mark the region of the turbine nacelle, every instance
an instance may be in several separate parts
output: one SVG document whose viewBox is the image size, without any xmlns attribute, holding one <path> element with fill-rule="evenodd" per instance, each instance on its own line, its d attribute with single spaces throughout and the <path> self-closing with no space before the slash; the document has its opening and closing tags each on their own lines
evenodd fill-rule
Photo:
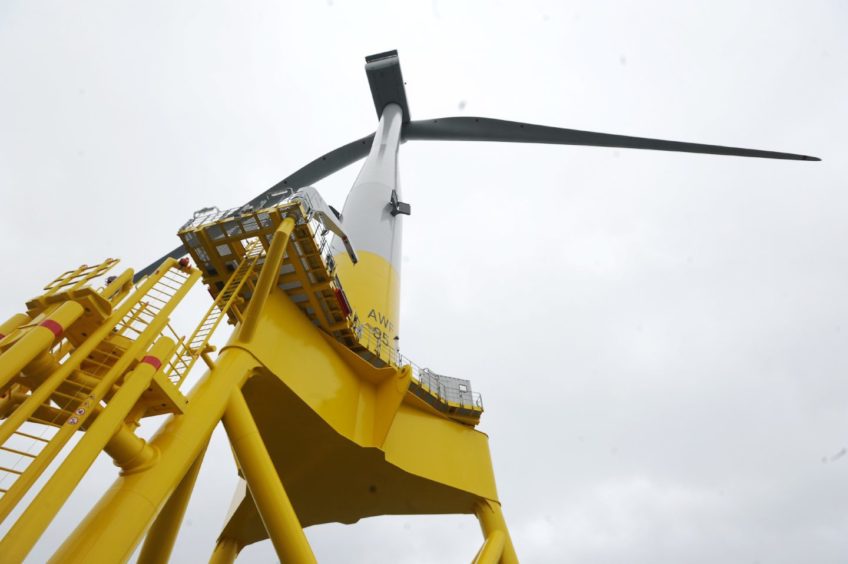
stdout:
<svg viewBox="0 0 848 564">
<path fill-rule="evenodd" d="M 411 119 L 401 70 L 397 50 L 367 56 L 365 68 L 369 83 L 378 119 L 382 117 L 383 111 L 388 104 L 396 104 L 402 109 L 402 123 L 409 123 Z"/>
</svg>

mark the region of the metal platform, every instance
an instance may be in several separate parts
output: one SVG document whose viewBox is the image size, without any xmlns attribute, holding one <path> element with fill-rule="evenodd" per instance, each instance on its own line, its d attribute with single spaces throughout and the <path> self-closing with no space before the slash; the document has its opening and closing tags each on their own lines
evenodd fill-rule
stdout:
<svg viewBox="0 0 848 564">
<path fill-rule="evenodd" d="M 201 210 L 181 228 L 178 234 L 194 260 L 212 297 L 217 298 L 237 271 L 254 243 L 258 242 L 267 253 L 273 234 L 284 219 L 291 217 L 296 223 L 276 284 L 317 327 L 376 367 L 412 365 L 413 377 L 409 392 L 430 407 L 451 418 L 472 425 L 477 424 L 483 411 L 482 399 L 479 394 L 472 392 L 469 381 L 438 375 L 427 369 L 422 369 L 398 353 L 394 347 L 375 336 L 352 308 L 337 275 L 329 233 L 331 229 L 338 235 L 339 229 L 324 210 L 328 208 L 313 189 L 286 195 L 262 209 L 244 207 L 221 211 L 215 208 Z M 254 290 L 255 277 L 251 276 L 241 285 L 234 304 L 226 313 L 231 324 L 237 323 Z M 265 256 L 260 256 L 256 263 L 256 273 L 261 267 Z M 345 241 L 350 254 L 356 258 L 349 241 Z"/>
</svg>

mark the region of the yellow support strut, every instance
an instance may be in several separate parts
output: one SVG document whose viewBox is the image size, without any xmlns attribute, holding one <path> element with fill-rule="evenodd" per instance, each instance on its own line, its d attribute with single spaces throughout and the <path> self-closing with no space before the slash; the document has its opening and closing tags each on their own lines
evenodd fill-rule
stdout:
<svg viewBox="0 0 848 564">
<path fill-rule="evenodd" d="M 36 326 L 31 328 L 16 342 L 0 356 L 0 389 L 4 388 L 30 362 L 41 353 L 49 349 L 56 339 L 60 337 L 64 330 L 81 316 L 84 311 L 84 307 L 74 301 L 67 301 L 58 306 L 50 315 Z"/>
<path fill-rule="evenodd" d="M 499 503 L 491 500 L 482 500 L 475 506 L 475 512 L 480 524 L 485 540 L 484 544 L 479 553 L 475 563 L 496 562 L 503 564 L 518 564 L 518 558 L 511 540 L 507 526 Z M 492 560 L 494 554 L 500 554 L 499 559 Z"/>
<path fill-rule="evenodd" d="M 258 362 L 248 353 L 238 348 L 228 348 L 222 353 L 214 370 L 207 373 L 188 396 L 189 402 L 184 413 L 170 418 L 152 440 L 150 444 L 160 451 L 160 458 L 153 466 L 138 472 L 120 476 L 83 521 L 56 552 L 50 561 L 64 564 L 102 562 L 121 562 L 128 559 L 144 533 L 170 495 L 176 488 L 198 456 L 224 412 L 230 393 L 241 385 Z"/>
<path fill-rule="evenodd" d="M 83 521 L 56 552 L 50 562 L 65 563 L 118 562 L 127 560 L 144 533 L 163 505 L 181 481 L 209 439 L 214 428 L 222 418 L 232 393 L 239 389 L 259 363 L 252 354 L 240 346 L 236 338 L 232 345 L 224 348 L 214 368 L 205 374 L 188 396 L 189 401 L 185 412 L 171 417 L 151 441 L 151 445 L 159 449 L 161 456 L 153 466 L 131 474 L 120 476 Z M 252 304 L 263 302 L 273 287 L 290 233 L 294 226 L 294 222 L 283 222 L 275 233 L 241 329 L 251 324 L 251 317 L 259 310 Z M 238 333 L 245 340 L 252 332 L 243 330 Z"/>
<path fill-rule="evenodd" d="M 191 467 L 159 514 L 148 532 L 140 554 L 136 564 L 167 564 L 172 551 L 205 454 L 206 448 L 205 446 Z"/>
<path fill-rule="evenodd" d="M 90 400 L 95 403 L 99 402 L 119 379 L 134 358 L 148 347 L 150 342 L 161 332 L 167 322 L 167 316 L 187 292 L 199 275 L 196 271 L 189 279 L 190 283 L 184 284 L 162 308 L 159 314 L 149 323 L 147 327 L 108 371 L 96 385 L 89 395 Z M 90 409 L 77 416 L 78 427 L 68 423 L 63 425 L 45 446 L 37 458 L 33 459 L 25 471 L 14 483 L 0 500 L 0 518 L 5 518 L 47 467 L 63 446 L 93 412 Z M 56 375 L 65 372 L 62 364 L 45 383 L 36 388 L 26 401 L 14 411 L 0 428 L 0 441 L 5 441 L 7 437 L 18 429 L 20 424 L 12 422 L 29 416 L 44 400 L 36 402 L 36 398 L 51 394 L 62 382 L 55 381 Z"/>
<path fill-rule="evenodd" d="M 259 313 L 263 308 L 269 294 L 277 280 L 280 268 L 290 236 L 295 226 L 294 220 L 288 216 L 278 227 L 271 242 L 266 258 L 255 287 L 254 294 L 247 306 L 239 332 L 239 339 L 249 341 L 253 336 L 259 317 Z"/>
<path fill-rule="evenodd" d="M 23 313 L 16 313 L 0 325 L 0 341 L 1 341 L 19 327 L 31 321 L 31 318 L 27 315 Z"/>
<path fill-rule="evenodd" d="M 236 540 L 230 538 L 222 537 L 217 542 L 213 553 L 209 561 L 209 564 L 233 564 L 235 561 L 241 548 L 238 544 Z"/>
<path fill-rule="evenodd" d="M 22 561 L 35 544 L 111 437 L 123 423 L 126 416 L 150 384 L 154 374 L 169 356 L 174 347 L 173 340 L 162 336 L 154 345 L 146 356 L 127 377 L 124 383 L 69 455 L 0 543 L 0 552 L 4 561 L 13 562 Z"/>
<path fill-rule="evenodd" d="M 65 362 L 32 392 L 25 402 L 16 408 L 0 426 L 0 444 L 4 443 L 14 431 L 20 427 L 51 395 L 79 366 L 82 361 L 98 346 L 101 341 L 112 333 L 112 329 L 158 281 L 158 277 L 155 275 L 147 278 L 130 299 L 126 300 L 113 312 L 108 321 L 100 325 L 83 343 L 79 345 Z M 160 267 L 160 269 L 170 268 L 176 261 L 172 259 Z M 193 275 L 191 283 L 200 275 Z"/>
<path fill-rule="evenodd" d="M 474 560 L 472 564 L 499 564 L 503 553 L 505 542 L 505 535 L 501 530 L 496 530 L 487 538 Z"/>
<path fill-rule="evenodd" d="M 317 563 L 292 505 L 284 489 L 277 472 L 263 442 L 258 429 L 241 392 L 237 390 L 232 394 L 224 416 L 223 422 L 238 461 L 267 532 L 281 561 L 288 564 Z"/>
</svg>

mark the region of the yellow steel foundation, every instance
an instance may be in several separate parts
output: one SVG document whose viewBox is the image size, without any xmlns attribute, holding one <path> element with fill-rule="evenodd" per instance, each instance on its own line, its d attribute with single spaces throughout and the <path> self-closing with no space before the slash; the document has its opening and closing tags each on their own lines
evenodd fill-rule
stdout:
<svg viewBox="0 0 848 564">
<path fill-rule="evenodd" d="M 348 255 L 343 253 L 335 255 L 338 275 L 344 282 L 346 291 L 353 307 L 358 313 L 363 324 L 368 326 L 371 332 L 375 334 L 384 348 L 397 348 L 395 339 L 398 335 L 400 320 L 400 277 L 389 262 L 383 257 L 367 251 L 359 251 L 359 263 L 354 265 Z"/>
<path fill-rule="evenodd" d="M 503 532 L 499 531 L 493 531 L 485 540 L 483 545 L 474 560 L 474 564 L 496 564 L 501 561 L 505 543 L 505 536 Z"/>
<path fill-rule="evenodd" d="M 159 460 L 149 469 L 120 477 L 59 549 L 51 561 L 61 563 L 120 562 L 127 560 L 147 528 L 198 456 L 223 414 L 232 390 L 240 386 L 257 363 L 251 355 L 238 348 L 231 348 L 223 352 L 214 370 L 204 376 L 189 396 L 189 405 L 185 412 L 168 420 L 150 443 L 161 452 Z"/>
<path fill-rule="evenodd" d="M 182 415 L 173 416 L 150 443 L 161 452 L 161 456 L 154 466 L 120 478 L 54 556 L 55 562 L 111 562 L 126 559 L 138 543 L 146 528 L 179 483 L 210 437 L 213 429 L 223 415 L 231 394 L 238 390 L 258 363 L 250 353 L 236 345 L 224 349 L 215 368 L 204 377 L 190 395 L 188 407 Z M 268 293 L 283 256 L 293 222 L 283 222 L 273 240 L 250 305 L 259 304 L 254 310 L 260 309 L 263 295 Z M 245 333 L 252 336 L 255 325 L 245 322 L 236 339 Z M 246 317 L 251 317 L 249 308 Z"/>
<path fill-rule="evenodd" d="M 100 326 L 85 327 L 90 338 L 72 342 L 60 357 L 48 351 L 56 333 L 29 340 L 25 352 L 5 372 L 10 381 L 29 382 L 33 387 L 9 395 L 9 417 L 0 429 L 0 443 L 37 412 L 46 409 L 56 392 L 72 381 L 85 382 L 97 404 L 88 423 L 77 427 L 61 426 L 54 436 L 63 438 L 80 429 L 85 434 L 0 543 L 0 562 L 17 562 L 25 557 L 100 451 L 109 453 L 121 469 L 118 479 L 54 554 L 52 563 L 126 562 L 146 533 L 139 561 L 146 564 L 168 561 L 211 434 L 222 420 L 247 487 L 222 531 L 210 562 L 233 563 L 242 547 L 270 537 L 281 562 L 315 562 L 302 527 L 329 522 L 351 523 L 374 515 L 459 513 L 478 516 L 484 541 L 475 561 L 511 564 L 518 562 L 498 500 L 486 436 L 472 426 L 432 407 L 409 390 L 414 378 L 412 367 L 395 365 L 396 355 L 378 355 L 374 363 L 329 334 L 337 328 L 319 325 L 320 320 L 336 313 L 316 310 L 328 305 L 310 295 L 308 308 L 286 293 L 293 276 L 300 285 L 310 280 L 310 269 L 325 268 L 304 245 L 304 224 L 289 217 L 281 219 L 268 246 L 257 280 L 237 261 L 218 265 L 243 274 L 249 301 L 229 316 L 239 324 L 217 359 L 203 358 L 210 368 L 185 398 L 171 382 L 181 382 L 185 375 L 176 363 L 203 357 L 209 350 L 190 350 L 159 334 L 165 329 L 171 306 L 156 308 L 152 320 L 131 340 L 122 341 L 124 352 L 99 375 L 85 375 L 77 369 L 97 354 L 96 344 L 116 335 L 116 320 L 140 320 L 149 304 L 142 298 L 165 272 L 161 268 L 130 297 L 129 274 L 120 276 L 100 292 L 116 308 Z M 363 252 L 359 265 L 345 264 L 357 308 L 375 303 L 376 322 L 391 336 L 397 313 L 397 295 L 373 294 L 367 280 L 397 277 L 386 264 Z M 163 408 L 170 402 L 172 415 L 148 443 L 132 432 L 150 407 Z M 68 297 L 84 290 L 77 280 L 91 269 L 66 273 L 65 283 L 49 290 L 56 296 L 61 285 Z M 20 342 L 33 330 L 29 316 L 14 316 L 6 324 Z M 61 313 L 60 323 L 71 323 L 78 310 L 63 303 L 47 314 Z M 338 280 L 324 273 L 312 290 L 338 289 Z M 201 334 L 216 318 L 206 317 L 194 334 Z M 239 301 L 239 293 L 232 293 L 227 303 Z M 151 404 L 151 397 L 161 398 L 162 404 Z M 179 298 L 185 289 L 173 288 Z"/>
<path fill-rule="evenodd" d="M 112 457 L 115 464 L 125 472 L 131 472 L 153 463 L 158 456 L 158 451 L 143 439 L 139 437 L 126 425 L 122 424 L 115 432 L 104 447 L 103 450 Z"/>
<path fill-rule="evenodd" d="M 240 550 L 238 543 L 234 539 L 226 538 L 220 538 L 216 544 L 214 551 L 209 561 L 209 564 L 232 564 L 236 559 Z"/>
<path fill-rule="evenodd" d="M 5 517 L 49 464 L 52 459 L 78 429 L 76 423 L 82 424 L 96 411 L 93 406 L 80 411 L 74 424 L 63 424 L 50 441 L 44 446 L 41 455 L 31 461 L 25 474 L 21 475 L 0 500 L 0 516 Z M 125 354 L 117 359 L 90 391 L 88 399 L 95 404 L 105 397 L 132 362 L 164 328 L 167 323 L 167 314 L 175 307 L 179 300 L 188 290 L 188 285 L 176 290 L 174 299 L 162 307 L 160 316 L 156 317 L 127 348 Z M 69 374 L 64 365 L 52 374 L 45 382 L 40 384 L 23 404 L 17 408 L 0 428 L 0 440 L 4 440 L 17 431 L 17 427 L 13 427 L 15 419 L 21 421 L 43 406 L 43 402 L 66 380 L 57 375 Z M 135 397 L 127 409 L 131 409 L 139 397 Z M 65 302 L 59 309 L 70 303 L 79 306 L 74 302 Z M 165 358 L 171 355 L 169 350 Z"/>
<path fill-rule="evenodd" d="M 248 408 L 240 391 L 236 390 L 232 393 L 223 421 L 240 467 L 245 477 L 252 497 L 256 502 L 259 514 L 279 557 L 286 564 L 306 564 L 316 561 L 290 501 L 287 495 Z"/>
<path fill-rule="evenodd" d="M 485 542 L 479 554 L 480 562 L 499 562 L 503 564 L 518 564 L 518 559 L 509 534 L 499 503 L 495 501 L 482 500 L 476 507 L 475 512 L 484 535 Z M 495 555 L 500 555 L 497 560 Z"/>
<path fill-rule="evenodd" d="M 29 316 L 23 313 L 19 313 L 12 316 L 1 324 L 0 325 L 0 341 L 1 341 L 16 329 L 27 323 L 31 320 Z"/>
<path fill-rule="evenodd" d="M 153 287 L 157 280 L 155 276 L 147 279 L 137 290 L 132 297 L 126 300 L 113 312 L 108 321 L 100 325 L 86 340 L 76 347 L 70 357 L 37 388 L 4 422 L 0 429 L 0 443 L 5 442 L 13 432 L 31 416 L 39 406 L 49 399 L 53 391 L 72 374 L 105 337 L 111 333 L 114 325 L 126 315 L 137 305 L 138 300 L 142 297 Z"/>
<path fill-rule="evenodd" d="M 148 532 L 138 559 L 137 564 L 160 564 L 167 563 L 173 548 L 205 454 L 205 446 L 165 505 L 162 509 Z"/>
<path fill-rule="evenodd" d="M 81 316 L 84 310 L 82 306 L 75 302 L 65 302 L 60 305 L 45 319 L 36 326 L 30 328 L 8 349 L 0 355 L 0 389 L 4 388 L 27 364 L 52 345 L 56 339 L 64 330 Z"/>
<path fill-rule="evenodd" d="M 261 312 L 270 293 L 275 284 L 291 233 L 294 227 L 294 222 L 291 218 L 287 218 L 279 226 L 273 238 L 251 300 L 244 315 L 244 320 L 239 329 L 239 338 L 244 341 L 250 341 L 254 336 Z"/>
<path fill-rule="evenodd" d="M 0 554 L 3 560 L 15 562 L 23 559 L 49 524 L 110 438 L 122 424 L 123 420 L 147 387 L 157 369 L 156 365 L 142 361 L 134 370 L 109 404 L 100 414 L 81 440 L 0 543 Z M 173 341 L 163 336 L 153 347 L 146 356 L 161 361 L 169 357 L 173 349 Z"/>
<path fill-rule="evenodd" d="M 398 353 L 402 226 L 411 206 L 401 200 L 397 153 L 403 139 L 453 139 L 626 146 L 678 151 L 810 161 L 816 157 L 639 138 L 614 136 L 475 118 L 411 121 L 396 51 L 366 57 L 366 71 L 379 120 L 375 134 L 330 152 L 239 208 L 199 210 L 178 232 L 183 245 L 171 252 L 162 264 L 142 270 L 148 278 L 133 292 L 133 272 L 128 270 L 96 287 L 90 283 L 115 267 L 116 259 L 67 271 L 45 287 L 45 292 L 27 303 L 27 314 L 15 314 L 0 324 L 0 508 L 0 520 L 5 520 L 75 433 L 85 433 L 0 543 L 0 564 L 22 561 L 99 453 L 106 451 L 121 469 L 119 477 L 52 558 L 57 563 L 117 563 L 126 561 L 147 531 L 140 561 L 145 564 L 167 561 L 213 429 L 222 420 L 248 489 L 240 491 L 210 560 L 216 564 L 233 563 L 242 547 L 270 538 L 280 559 L 288 563 L 315 562 L 302 528 L 328 522 L 352 523 L 371 516 L 405 514 L 475 514 L 484 537 L 474 561 L 481 564 L 514 564 L 519 562 L 498 499 L 487 436 L 476 429 L 484 406 L 467 381 L 418 368 Z M 171 310 L 200 275 L 215 300 L 188 340 L 166 338 Z M 307 184 L 363 157 L 365 161 L 340 214 Z M 224 318 L 237 327 L 216 361 L 210 357 L 209 337 Z M 143 417 L 171 414 L 148 444 L 132 432 Z M 210 368 L 186 397 L 179 388 L 199 358 Z M 174 259 L 185 250 L 195 262 Z"/>
</svg>

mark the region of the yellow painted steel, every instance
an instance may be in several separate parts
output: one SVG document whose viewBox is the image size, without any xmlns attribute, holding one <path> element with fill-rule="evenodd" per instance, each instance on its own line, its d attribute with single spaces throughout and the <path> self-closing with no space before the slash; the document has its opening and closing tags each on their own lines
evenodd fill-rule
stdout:
<svg viewBox="0 0 848 564">
<path fill-rule="evenodd" d="M 375 514 L 476 514 L 485 538 L 476 562 L 518 562 L 499 503 L 486 435 L 474 428 L 480 414 L 462 419 L 440 411 L 410 391 L 413 385 L 421 386 L 410 365 L 401 365 L 397 352 L 399 277 L 383 257 L 361 250 L 356 266 L 344 254 L 325 260 L 323 245 L 316 245 L 308 214 L 288 203 L 288 217 L 251 209 L 238 223 L 225 213 L 216 233 L 198 231 L 192 253 L 197 259 L 217 253 L 201 270 L 217 297 L 241 270 L 239 251 L 257 239 L 267 248 L 257 280 L 247 279 L 229 298 L 245 301 L 229 319 L 238 326 L 216 360 L 201 352 L 209 370 L 185 397 L 176 387 L 185 376 L 168 380 L 174 369 L 174 341 L 163 336 L 170 312 L 188 288 L 173 288 L 174 304 L 155 307 L 143 299 L 169 269 L 185 268 L 186 287 L 200 274 L 170 258 L 131 295 L 128 270 L 96 293 L 84 285 L 116 261 L 69 271 L 48 286 L 47 293 L 31 302 L 30 316 L 13 316 L 7 324 L 19 342 L 31 327 L 71 302 L 97 312 L 80 320 L 58 356 L 40 341 L 21 368 L 12 363 L 10 381 L 31 385 L 9 392 L 7 419 L 0 427 L 0 444 L 25 423 L 34 421 L 60 393 L 75 397 L 68 385 L 86 386 L 95 403 L 106 402 L 68 431 L 63 425 L 55 435 L 64 440 L 72 431 L 85 433 L 0 543 L 0 563 L 23 559 L 99 453 L 108 452 L 122 469 L 118 479 L 54 554 L 52 563 L 126 562 L 147 532 L 140 563 L 165 562 L 171 553 L 208 441 L 218 422 L 223 422 L 249 493 L 237 501 L 209 562 L 232 563 L 244 546 L 269 538 L 283 562 L 315 562 L 302 527 L 331 522 L 352 523 Z M 149 443 L 132 433 L 142 416 L 166 411 L 172 414 Z M 102 353 L 99 343 L 115 343 L 116 357 L 100 372 L 82 371 Z M 353 337 L 358 326 L 379 340 L 378 348 L 365 347 Z M 193 334 L 203 334 L 206 316 Z M 219 252 L 224 239 L 231 255 Z M 147 317 L 143 329 L 131 329 Z"/>
<path fill-rule="evenodd" d="M 238 543 L 234 539 L 226 538 L 220 538 L 216 544 L 215 548 L 208 564 L 232 564 L 236 559 L 240 550 Z"/>
<path fill-rule="evenodd" d="M 31 320 L 29 316 L 23 313 L 18 313 L 13 315 L 1 324 L 0 325 L 0 343 L 14 331 Z"/>
<path fill-rule="evenodd" d="M 290 564 L 305 564 L 317 562 L 313 554 L 294 510 L 268 453 L 248 407 L 240 391 L 236 390 L 231 395 L 224 417 L 223 422 L 240 467 L 248 484 L 252 497 L 256 502 L 261 519 L 282 562 Z"/>
<path fill-rule="evenodd" d="M 102 290 L 101 295 L 102 295 L 113 304 L 117 303 L 132 290 L 133 284 L 133 271 L 130 269 L 126 269 Z"/>
<path fill-rule="evenodd" d="M 58 277 L 44 288 L 45 292 L 40 298 L 46 298 L 48 303 L 51 297 L 60 293 L 60 291 L 70 293 L 85 286 L 89 282 L 93 279 L 104 274 L 112 268 L 118 263 L 118 259 L 107 259 L 101 263 L 92 266 L 86 265 L 82 265 L 76 269 L 67 271 Z"/>
<path fill-rule="evenodd" d="M 162 453 L 156 464 L 151 468 L 127 475 L 121 475 L 82 522 L 57 551 L 50 561 L 62 563 L 121 562 L 129 557 L 147 528 L 195 460 L 223 415 L 230 393 L 242 383 L 257 364 L 253 357 L 240 348 L 230 348 L 223 352 L 214 369 L 203 377 L 189 395 L 189 406 L 183 414 L 172 416 L 150 442 Z"/>
<path fill-rule="evenodd" d="M 147 526 L 176 487 L 207 441 L 214 427 L 223 415 L 231 393 L 239 388 L 258 364 L 253 356 L 239 346 L 225 348 L 215 368 L 203 378 L 189 396 L 190 402 L 185 412 L 170 419 L 150 443 L 163 454 L 154 466 L 129 475 L 122 475 L 53 557 L 55 562 L 111 562 L 126 559 L 139 541 Z M 254 298 L 260 297 L 262 291 L 270 291 L 269 283 L 263 284 L 263 277 L 270 281 L 278 269 L 292 225 L 284 221 L 271 244 L 274 254 L 267 257 L 256 288 Z M 241 331 L 237 332 L 237 340 L 244 332 L 244 324 Z"/>
<path fill-rule="evenodd" d="M 389 262 L 379 255 L 366 251 L 358 251 L 359 262 L 354 265 L 346 253 L 334 255 L 337 273 L 354 310 L 358 314 L 360 323 L 367 327 L 387 351 L 398 348 L 395 339 L 398 335 L 399 323 L 400 279 Z M 388 353 L 380 355 L 388 360 Z"/>
<path fill-rule="evenodd" d="M 486 538 L 480 550 L 473 561 L 473 564 L 497 564 L 501 559 L 505 544 L 505 534 L 499 530 L 495 530 L 490 536 Z"/>
<path fill-rule="evenodd" d="M 293 219 L 289 217 L 282 222 L 275 233 L 268 251 L 265 261 L 254 290 L 254 294 L 244 314 L 244 318 L 239 331 L 239 338 L 246 341 L 251 340 L 256 330 L 259 315 L 271 290 L 276 282 L 289 239 L 295 224 Z"/>
<path fill-rule="evenodd" d="M 160 312 L 128 347 L 123 355 L 114 362 L 96 383 L 94 387 L 77 399 L 82 408 L 76 410 L 73 420 L 69 419 L 56 433 L 44 447 L 39 455 L 32 460 L 24 473 L 23 472 L 0 500 L 0 516 L 5 518 L 74 433 L 95 411 L 94 406 L 105 397 L 138 354 L 146 348 L 167 324 L 167 316 L 187 292 L 192 284 L 185 284 L 174 292 L 172 299 L 163 305 Z M 4 439 L 17 431 L 17 427 L 11 427 L 15 415 L 21 410 L 24 414 L 31 409 L 36 409 L 41 403 L 34 406 L 30 405 L 47 382 L 35 389 L 27 401 L 15 410 L 10 418 L 0 426 L 0 435 Z M 61 382 L 56 382 L 54 389 L 48 389 L 42 396 L 54 395 Z M 59 369 L 48 379 L 48 383 L 63 370 Z M 196 275 L 188 279 L 196 279 Z M 153 285 L 158 281 L 154 278 Z"/>
<path fill-rule="evenodd" d="M 102 449 L 111 456 L 116 466 L 120 467 L 125 472 L 130 472 L 148 466 L 154 462 L 158 456 L 158 451 L 143 439 L 139 437 L 126 425 L 122 423 Z"/>
<path fill-rule="evenodd" d="M 479 556 L 483 557 L 486 552 L 495 552 L 494 547 L 502 542 L 497 538 L 500 536 L 503 540 L 499 562 L 502 564 L 518 564 L 518 558 L 506 525 L 501 508 L 500 503 L 492 500 L 481 500 L 475 508 L 475 512 L 480 524 L 487 545 L 490 539 L 496 539 L 492 544 L 492 548 L 487 549 L 485 543 Z"/>
<path fill-rule="evenodd" d="M 32 415 L 38 407 L 48 400 L 53 391 L 73 373 L 80 365 L 94 350 L 103 339 L 111 334 L 115 324 L 126 316 L 137 303 L 156 283 L 158 279 L 155 275 L 148 278 L 137 290 L 132 297 L 124 301 L 110 316 L 108 322 L 104 323 L 89 335 L 87 339 L 76 347 L 71 355 L 48 379 L 38 386 L 26 400 L 12 412 L 0 427 L 0 444 L 6 441 L 10 435 Z M 160 268 L 164 270 L 177 262 L 172 259 Z M 198 277 L 193 275 L 193 280 Z"/>
<path fill-rule="evenodd" d="M 172 379 L 176 385 L 180 385 L 194 365 L 198 358 L 202 358 L 210 368 L 213 363 L 207 354 L 207 349 L 215 350 L 208 343 L 221 321 L 229 314 L 233 314 L 236 318 L 241 319 L 241 315 L 238 310 L 237 303 L 243 301 L 240 295 L 241 290 L 250 280 L 255 271 L 256 265 L 261 255 L 262 246 L 257 238 L 245 250 L 245 254 L 241 262 L 215 299 L 198 324 L 194 332 L 180 344 L 178 352 L 173 362 Z"/>
<path fill-rule="evenodd" d="M 57 337 L 56 331 L 60 332 L 66 329 L 83 314 L 84 310 L 82 306 L 75 302 L 69 301 L 61 304 L 45 319 L 35 326 L 31 327 L 16 341 L 0 355 L 0 389 L 4 388 L 30 362 L 40 354 L 52 346 Z M 48 324 L 52 324 L 55 329 L 51 328 Z"/>
<path fill-rule="evenodd" d="M 171 495 L 159 514 L 148 532 L 136 564 L 156 564 L 167 563 L 173 548 L 205 454 L 206 447 L 204 447 L 176 489 Z"/>
<path fill-rule="evenodd" d="M 61 508 L 75 487 L 111 437 L 123 423 L 124 419 L 148 386 L 158 368 L 155 363 L 141 362 L 127 377 L 124 383 L 69 455 L 10 530 L 0 543 L 0 555 L 12 563 L 23 559 Z M 171 355 L 174 347 L 174 342 L 166 337 L 161 337 L 145 357 L 157 359 L 160 364 Z"/>
<path fill-rule="evenodd" d="M 478 500 L 498 500 L 486 436 L 473 428 L 402 402 L 397 408 L 383 444 L 375 442 L 375 417 L 379 406 L 374 381 L 383 380 L 403 394 L 407 384 L 394 368 L 376 369 L 359 359 L 337 356 L 329 340 L 309 337 L 318 334 L 292 302 L 279 294 L 271 294 L 262 313 L 263 319 L 254 341 L 246 345 L 265 368 L 243 387 L 246 399 L 303 526 L 328 522 L 352 523 L 370 515 L 417 513 L 474 513 Z M 222 534 L 245 545 L 268 537 L 250 498 L 244 499 Z M 279 429 L 296 428 L 298 433 L 279 433 Z M 306 372 L 298 367 L 310 366 Z"/>
</svg>

